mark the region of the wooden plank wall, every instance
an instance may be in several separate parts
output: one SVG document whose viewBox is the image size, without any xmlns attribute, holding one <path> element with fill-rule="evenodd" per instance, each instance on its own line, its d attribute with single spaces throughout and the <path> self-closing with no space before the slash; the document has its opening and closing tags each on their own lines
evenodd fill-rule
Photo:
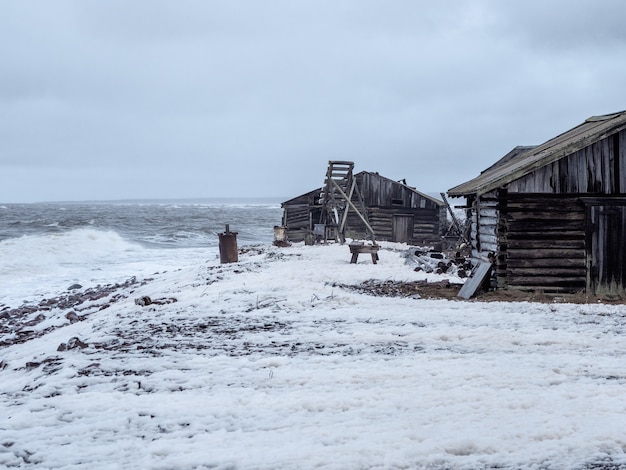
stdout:
<svg viewBox="0 0 626 470">
<path fill-rule="evenodd" d="M 429 243 L 440 241 L 440 235 L 446 216 L 446 208 L 425 197 L 404 185 L 374 173 L 364 172 L 355 175 L 367 209 L 368 218 L 378 240 L 393 241 L 393 214 L 412 214 L 414 219 L 413 240 L 417 243 Z M 312 224 L 317 223 L 321 207 L 318 202 L 321 188 L 302 195 L 283 203 L 283 222 L 287 227 L 287 236 L 292 241 L 302 241 L 308 231 L 312 230 Z M 347 221 L 346 237 L 365 240 L 368 234 L 362 221 L 351 208 Z M 356 206 L 361 208 L 356 193 L 352 199 Z"/>
<path fill-rule="evenodd" d="M 506 207 L 501 206 L 500 252 L 498 259 L 498 286 L 522 290 L 540 290 L 547 292 L 575 293 L 586 289 L 585 213 L 585 207 L 577 195 L 519 194 L 508 192 Z"/>
<path fill-rule="evenodd" d="M 375 173 L 364 172 L 356 175 L 358 185 L 362 193 L 365 205 L 368 207 L 388 207 L 392 205 L 392 201 L 402 201 L 402 203 L 397 205 L 398 207 L 432 209 L 441 207 L 439 205 L 408 187 L 395 181 L 385 178 Z"/>
<path fill-rule="evenodd" d="M 626 130 L 594 143 L 568 156 L 539 169 L 509 184 L 508 192 L 534 193 L 550 193 L 565 194 L 570 193 L 613 194 L 626 192 L 626 138 Z"/>
<path fill-rule="evenodd" d="M 589 198 L 584 201 L 588 204 L 587 211 L 587 224 L 588 286 L 591 294 L 624 298 L 626 294 L 626 247 L 624 243 L 626 236 L 626 200 L 621 197 L 618 198 Z"/>
<path fill-rule="evenodd" d="M 394 214 L 411 214 L 413 217 L 413 235 L 411 243 L 416 244 L 429 244 L 435 242 L 440 241 L 439 209 L 413 209 L 390 207 L 376 207 L 367 209 L 369 222 L 376 235 L 376 240 L 393 241 L 393 218 Z M 347 237 L 358 239 L 365 239 L 367 235 L 364 224 L 353 211 L 350 211 L 348 216 L 346 232 Z"/>
<path fill-rule="evenodd" d="M 283 223 L 286 225 L 287 229 L 286 233 L 289 240 L 296 242 L 303 241 L 307 232 L 310 230 L 310 220 L 311 214 L 309 205 L 304 204 L 293 204 L 295 205 L 284 206 L 283 211 Z"/>
</svg>

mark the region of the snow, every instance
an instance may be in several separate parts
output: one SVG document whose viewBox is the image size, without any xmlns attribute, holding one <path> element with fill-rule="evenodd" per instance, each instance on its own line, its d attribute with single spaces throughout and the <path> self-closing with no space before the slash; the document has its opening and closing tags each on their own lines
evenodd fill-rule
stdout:
<svg viewBox="0 0 626 470">
<path fill-rule="evenodd" d="M 33 331 L 28 340 L 1 348 L 0 467 L 90 469 L 272 469 L 505 468 L 540 469 L 626 468 L 626 402 L 625 339 L 626 311 L 622 305 L 438 300 L 368 295 L 343 287 L 369 281 L 461 280 L 454 277 L 414 271 L 407 263 L 405 245 L 383 243 L 377 265 L 366 255 L 352 265 L 347 245 L 254 246 L 241 253 L 238 263 L 221 265 L 216 255 L 154 275 L 150 281 L 125 286 L 106 297 L 87 301 L 73 309 L 83 321 L 71 323 L 65 316 L 69 310 L 58 306 L 43 312 L 45 320 L 22 329 Z M 56 349 L 78 337 L 87 347 Z M 3 329 L 0 341 L 19 337 L 19 332 Z M 147 295 L 156 303 L 141 307 L 134 300 Z"/>
</svg>

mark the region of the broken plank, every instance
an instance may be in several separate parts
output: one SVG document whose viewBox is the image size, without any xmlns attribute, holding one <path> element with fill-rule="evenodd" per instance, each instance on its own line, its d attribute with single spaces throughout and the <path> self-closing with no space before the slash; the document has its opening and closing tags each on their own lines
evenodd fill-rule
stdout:
<svg viewBox="0 0 626 470">
<path fill-rule="evenodd" d="M 466 281 L 460 290 L 457 296 L 467 300 L 473 296 L 483 284 L 491 269 L 491 263 L 482 261 L 479 261 L 476 267 L 472 271 L 471 275 Z"/>
</svg>

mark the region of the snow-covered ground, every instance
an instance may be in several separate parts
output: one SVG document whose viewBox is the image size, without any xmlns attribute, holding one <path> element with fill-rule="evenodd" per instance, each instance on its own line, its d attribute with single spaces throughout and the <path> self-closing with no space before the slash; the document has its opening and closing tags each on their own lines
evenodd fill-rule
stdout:
<svg viewBox="0 0 626 470">
<path fill-rule="evenodd" d="M 347 245 L 309 246 L 297 244 L 289 248 L 256 247 L 240 255 L 239 263 L 220 265 L 217 258 L 156 275 L 147 283 L 130 283 L 90 296 L 87 289 L 48 302 L 49 310 L 0 307 L 2 330 L 0 356 L 0 467 L 114 469 L 390 469 L 394 468 L 463 469 L 491 468 L 558 469 L 626 468 L 626 309 L 622 305 L 513 303 L 445 300 L 374 296 L 341 287 L 371 280 L 389 281 L 442 280 L 447 277 L 415 271 L 407 264 L 403 245 L 384 244 L 376 266 L 366 254 L 352 265 Z M 146 295 L 155 303 L 140 306 Z M 19 323 L 6 314 L 21 315 Z"/>
</svg>

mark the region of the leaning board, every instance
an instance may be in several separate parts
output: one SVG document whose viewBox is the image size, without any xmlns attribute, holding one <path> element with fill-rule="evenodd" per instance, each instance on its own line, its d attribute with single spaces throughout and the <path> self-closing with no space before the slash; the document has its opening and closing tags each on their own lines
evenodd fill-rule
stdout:
<svg viewBox="0 0 626 470">
<path fill-rule="evenodd" d="M 479 261 L 478 265 L 474 267 L 470 276 L 466 281 L 456 296 L 466 299 L 470 299 L 482 285 L 485 279 L 489 273 L 491 268 L 491 263 L 482 261 Z"/>
</svg>

